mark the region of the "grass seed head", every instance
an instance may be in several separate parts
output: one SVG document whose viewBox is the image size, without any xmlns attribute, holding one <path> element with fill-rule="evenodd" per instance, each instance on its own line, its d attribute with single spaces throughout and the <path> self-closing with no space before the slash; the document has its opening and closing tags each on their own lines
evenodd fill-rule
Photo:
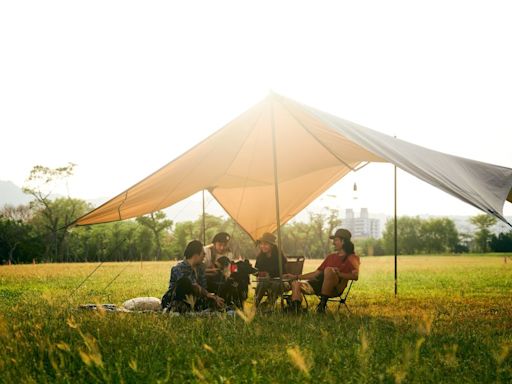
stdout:
<svg viewBox="0 0 512 384">
<path fill-rule="evenodd" d="M 66 343 L 62 341 L 56 344 L 57 349 L 62 350 L 60 351 L 70 352 L 71 350 L 70 346 Z"/>
<path fill-rule="evenodd" d="M 252 322 L 256 314 L 256 308 L 246 303 L 244 303 L 243 311 L 239 309 L 236 310 L 237 315 L 240 317 L 248 324 Z"/>
<path fill-rule="evenodd" d="M 131 359 L 128 364 L 131 369 L 135 372 L 137 372 L 138 368 L 137 367 L 137 361 L 135 359 Z"/>
<path fill-rule="evenodd" d="M 500 349 L 494 352 L 494 357 L 496 361 L 498 366 L 500 366 L 508 356 L 511 349 L 511 344 L 507 343 L 505 343 L 501 345 Z"/>
<path fill-rule="evenodd" d="M 69 327 L 73 329 L 77 329 L 78 327 L 78 325 L 73 317 L 74 316 L 70 316 L 67 320 L 66 322 Z"/>
<path fill-rule="evenodd" d="M 435 317 L 434 313 L 424 313 L 418 324 L 418 330 L 421 335 L 426 336 L 430 335 L 434 318 Z"/>
<path fill-rule="evenodd" d="M 195 308 L 196 299 L 194 295 L 186 295 L 186 297 L 184 301 L 192 307 L 190 308 Z"/>
<path fill-rule="evenodd" d="M 287 349 L 287 353 L 290 359 L 291 363 L 297 367 L 302 373 L 308 377 L 310 377 L 309 376 L 310 367 L 302 352 L 298 346 L 296 346 Z"/>
<path fill-rule="evenodd" d="M 192 362 L 192 372 L 195 377 L 201 382 L 207 382 L 205 374 L 206 372 L 204 365 L 200 358 L 196 358 L 197 363 Z"/>
</svg>

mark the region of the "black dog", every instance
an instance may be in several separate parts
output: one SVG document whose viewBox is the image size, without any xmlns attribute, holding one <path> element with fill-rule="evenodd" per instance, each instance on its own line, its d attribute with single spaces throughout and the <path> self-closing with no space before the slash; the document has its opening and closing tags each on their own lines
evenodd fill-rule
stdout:
<svg viewBox="0 0 512 384">
<path fill-rule="evenodd" d="M 248 290 L 250 283 L 250 275 L 258 272 L 258 270 L 251 265 L 248 259 L 244 259 L 246 260 L 236 262 L 234 265 L 236 266 L 236 271 L 232 272 L 229 280 L 233 281 L 232 282 L 232 286 L 236 289 L 231 293 L 234 299 L 234 304 L 242 309 L 244 301 L 248 299 Z"/>
<path fill-rule="evenodd" d="M 215 262 L 215 266 L 217 269 L 216 273 L 206 276 L 207 282 L 207 290 L 218 295 L 222 297 L 220 293 L 226 281 L 230 274 L 230 269 L 231 261 L 225 256 L 223 256 L 218 258 Z"/>
<path fill-rule="evenodd" d="M 227 306 L 234 306 L 242 308 L 244 303 L 248 296 L 248 289 L 250 282 L 250 275 L 256 273 L 257 271 L 250 263 L 248 259 L 236 262 L 231 262 L 225 257 L 221 257 L 217 262 L 218 266 L 222 268 L 217 274 L 208 278 L 208 290 L 215 293 L 219 296 L 223 298 Z M 228 277 L 226 277 L 225 268 L 229 268 L 231 272 Z"/>
</svg>

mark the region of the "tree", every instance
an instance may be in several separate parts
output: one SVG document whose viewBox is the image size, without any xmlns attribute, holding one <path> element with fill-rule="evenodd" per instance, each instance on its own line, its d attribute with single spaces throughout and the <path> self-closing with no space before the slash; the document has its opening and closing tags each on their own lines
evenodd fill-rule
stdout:
<svg viewBox="0 0 512 384">
<path fill-rule="evenodd" d="M 496 224 L 497 220 L 494 216 L 489 215 L 485 214 L 480 214 L 470 218 L 470 222 L 477 227 L 477 231 L 475 233 L 475 241 L 480 252 L 484 253 L 488 252 L 488 244 L 491 236 L 490 227 Z"/>
<path fill-rule="evenodd" d="M 0 212 L 0 216 L 11 220 L 18 221 L 25 223 L 29 222 L 32 217 L 32 208 L 28 205 L 21 205 L 15 206 L 6 204 Z"/>
<path fill-rule="evenodd" d="M 3 247 L 7 249 L 7 259 L 9 263 L 12 263 L 15 250 L 23 241 L 27 241 L 32 228 L 26 224 L 31 216 L 31 211 L 29 206 L 22 205 L 16 206 L 6 204 L 0 212 L 0 240 L 3 244 Z"/>
<path fill-rule="evenodd" d="M 511 232 L 505 233 L 500 233 L 497 237 L 496 235 L 492 235 L 489 245 L 492 252 L 512 252 L 512 230 Z"/>
<path fill-rule="evenodd" d="M 313 226 L 308 223 L 298 222 L 286 224 L 283 228 L 282 232 L 283 240 L 283 249 L 285 253 L 295 256 L 304 256 L 308 258 L 312 258 L 312 250 L 310 242 L 311 234 L 314 229 Z"/>
<path fill-rule="evenodd" d="M 0 219 L 0 241 L 4 246 L 7 250 L 7 260 L 10 265 L 13 261 L 13 255 L 16 248 L 24 238 L 26 230 L 22 222 L 1 218 Z"/>
<path fill-rule="evenodd" d="M 450 251 L 450 252 L 454 251 L 458 241 L 458 233 L 454 222 L 448 218 L 431 218 L 424 220 L 422 220 L 419 231 L 421 240 L 422 250 L 427 253 L 440 253 Z"/>
<path fill-rule="evenodd" d="M 72 261 L 125 261 L 150 260 L 149 256 L 154 249 L 154 244 L 151 231 L 146 227 L 138 223 L 134 220 L 102 224 L 90 226 L 76 227 L 71 230 L 68 241 Z"/>
<path fill-rule="evenodd" d="M 161 242 L 162 232 L 171 228 L 173 224 L 173 220 L 166 219 L 166 214 L 162 211 L 156 211 L 158 212 L 153 212 L 146 216 L 137 217 L 136 221 L 140 224 L 149 228 L 153 235 L 155 240 L 156 246 L 156 259 L 161 261 Z"/>
<path fill-rule="evenodd" d="M 68 227 L 76 218 L 84 214 L 91 209 L 90 204 L 81 199 L 63 198 L 56 198 L 58 199 L 45 201 L 34 213 L 31 223 L 46 241 L 46 246 L 45 257 L 51 260 L 58 261 L 64 261 L 64 254 L 68 252 L 66 241 L 69 235 Z"/>
<path fill-rule="evenodd" d="M 39 254 L 43 247 L 42 241 L 38 237 L 34 235 L 32 226 L 19 220 L 14 220 L 0 216 L 0 260 L 4 261 L 21 263 L 25 262 L 29 262 L 33 259 L 37 259 Z"/>
<path fill-rule="evenodd" d="M 418 217 L 410 217 L 404 216 L 398 218 L 398 249 L 400 253 L 405 254 L 430 253 L 436 253 L 451 252 L 455 251 L 459 240 L 459 235 L 456 229 L 455 223 L 449 218 L 434 218 L 422 219 Z M 394 253 L 394 221 L 388 220 L 385 225 L 382 242 L 386 253 Z"/>
<path fill-rule="evenodd" d="M 43 205 L 51 200 L 50 195 L 52 194 L 55 183 L 72 175 L 76 164 L 72 163 L 68 163 L 68 165 L 63 167 L 51 168 L 39 165 L 33 167 L 25 184 L 22 189 L 24 193 L 31 195 L 36 199 L 35 203 Z"/>
<path fill-rule="evenodd" d="M 315 254 L 321 254 L 325 256 L 327 253 L 329 244 L 328 241 L 330 240 L 325 238 L 325 230 L 324 226 L 325 218 L 323 214 L 319 213 L 310 213 L 309 221 L 309 225 L 312 227 L 310 232 L 312 236 L 308 240 L 311 248 L 311 252 Z"/>
<path fill-rule="evenodd" d="M 221 226 L 221 230 L 227 232 L 231 234 L 230 247 L 235 257 L 239 256 L 243 258 L 254 258 L 257 252 L 254 241 L 250 237 L 232 218 L 228 218 Z"/>
<path fill-rule="evenodd" d="M 339 211 L 328 207 L 323 208 L 328 212 L 324 219 L 326 224 L 324 229 L 324 233 L 322 239 L 324 242 L 324 256 L 330 253 L 331 246 L 331 242 L 329 238 L 330 235 L 333 234 L 335 228 L 339 227 L 343 223 L 339 217 Z"/>
<path fill-rule="evenodd" d="M 139 225 L 139 229 L 135 232 L 136 242 L 136 251 L 138 255 L 140 260 L 149 260 L 150 256 L 153 252 L 154 246 L 153 242 L 151 240 L 151 232 L 149 228 L 141 225 Z"/>
<path fill-rule="evenodd" d="M 417 217 L 402 216 L 397 219 L 398 231 L 398 251 L 402 254 L 416 254 L 422 250 L 422 245 L 420 233 L 421 219 Z M 387 254 L 394 254 L 394 220 L 387 220 L 383 233 L 383 243 Z"/>
<path fill-rule="evenodd" d="M 172 235 L 173 240 L 170 249 L 171 257 L 178 259 L 183 257 L 183 251 L 189 241 L 196 239 L 202 241 L 202 215 L 194 221 L 187 221 L 176 224 Z M 233 239 L 233 229 L 232 222 L 216 216 L 208 214 L 206 214 L 205 221 L 206 231 L 205 229 L 206 244 L 208 244 L 216 233 L 222 231 L 226 231 L 232 234 L 231 246 L 235 245 L 236 239 Z"/>
<path fill-rule="evenodd" d="M 380 256 L 385 254 L 385 250 L 383 244 L 383 239 L 366 238 L 364 239 L 355 239 L 354 242 L 357 253 L 360 256 Z"/>
<path fill-rule="evenodd" d="M 183 252 L 188 242 L 194 239 L 198 239 L 199 234 L 194 229 L 194 222 L 190 221 L 184 221 L 176 224 L 173 232 L 173 242 L 171 250 L 173 259 L 179 259 L 183 257 Z"/>
<path fill-rule="evenodd" d="M 33 196 L 35 200 L 31 204 L 31 208 L 35 211 L 33 221 L 35 226 L 42 230 L 43 234 L 47 240 L 47 244 L 45 256 L 55 260 L 63 260 L 63 246 L 68 235 L 67 228 L 76 218 L 82 215 L 91 208 L 85 201 L 77 199 L 65 198 L 60 198 L 53 200 L 50 198 L 56 183 L 72 175 L 76 165 L 72 163 L 68 163 L 68 165 L 63 167 L 51 168 L 39 165 L 34 166 L 31 171 L 26 183 L 23 188 L 23 192 Z"/>
</svg>

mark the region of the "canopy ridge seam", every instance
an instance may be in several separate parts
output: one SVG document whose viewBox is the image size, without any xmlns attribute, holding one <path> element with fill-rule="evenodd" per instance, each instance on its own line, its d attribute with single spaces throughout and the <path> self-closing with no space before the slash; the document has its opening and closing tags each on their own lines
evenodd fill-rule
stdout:
<svg viewBox="0 0 512 384">
<path fill-rule="evenodd" d="M 216 197 L 214 193 L 215 187 L 208 187 L 206 188 L 212 196 L 228 215 L 236 222 L 237 221 L 234 216 L 230 214 L 227 210 L 219 201 Z M 246 135 L 245 140 L 252 133 L 256 125 L 259 121 L 263 115 L 263 111 L 260 112 L 252 124 L 251 128 Z M 244 180 L 244 184 L 243 193 L 239 206 L 237 210 L 236 218 L 238 218 L 239 213 L 241 206 L 241 202 L 244 198 L 246 186 L 250 176 L 247 175 Z M 242 149 L 242 145 L 240 147 L 234 156 L 232 161 L 236 158 Z M 247 230 L 239 225 L 248 235 L 249 233 Z M 231 175 L 230 174 L 226 172 L 227 175 Z M 252 160 L 251 163 L 252 165 Z"/>
<path fill-rule="evenodd" d="M 355 171 L 354 167 L 351 166 L 341 158 L 330 150 L 327 146 L 314 135 L 313 134 L 305 124 L 301 122 L 295 114 L 290 110 L 286 104 L 282 103 L 283 106 L 286 110 L 303 129 L 317 142 L 331 154 L 335 158 L 346 166 L 353 171 Z"/>
<path fill-rule="evenodd" d="M 244 200 L 245 196 L 245 192 L 249 178 L 248 172 L 247 174 L 246 172 L 246 176 L 244 179 L 243 191 L 237 208 L 236 216 L 234 217 L 238 218 L 242 204 L 243 199 Z M 260 120 L 261 119 L 263 114 L 263 109 L 259 114 L 257 118 L 253 123 L 251 128 L 247 134 L 246 139 L 250 136 L 254 130 L 257 124 Z M 248 167 L 249 169 L 252 167 L 255 151 L 254 149 L 251 156 L 251 160 Z M 243 145 L 242 144 L 233 159 L 237 159 L 236 158 L 241 151 Z"/>
<path fill-rule="evenodd" d="M 124 205 L 127 199 L 128 195 L 128 191 L 125 191 L 124 195 L 125 195 L 123 200 L 121 204 L 120 203 L 117 209 L 119 218 L 119 220 L 122 220 L 121 211 L 122 206 Z"/>
</svg>

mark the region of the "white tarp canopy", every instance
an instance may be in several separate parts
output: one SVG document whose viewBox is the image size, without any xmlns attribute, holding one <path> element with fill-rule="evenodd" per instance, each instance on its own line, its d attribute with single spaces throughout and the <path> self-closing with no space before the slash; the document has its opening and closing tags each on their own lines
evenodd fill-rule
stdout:
<svg viewBox="0 0 512 384">
<path fill-rule="evenodd" d="M 445 154 L 403 141 L 361 126 L 272 93 L 268 97 L 180 156 L 138 183 L 77 220 L 76 225 L 86 225 L 128 219 L 166 208 L 204 189 L 208 190 L 231 217 L 255 240 L 264 232 L 273 232 L 276 228 L 276 179 L 279 193 L 279 216 L 281 223 L 287 222 L 323 192 L 349 172 L 370 162 L 388 162 L 440 189 L 506 222 L 501 211 L 506 200 L 512 202 L 512 169 Z"/>
</svg>

